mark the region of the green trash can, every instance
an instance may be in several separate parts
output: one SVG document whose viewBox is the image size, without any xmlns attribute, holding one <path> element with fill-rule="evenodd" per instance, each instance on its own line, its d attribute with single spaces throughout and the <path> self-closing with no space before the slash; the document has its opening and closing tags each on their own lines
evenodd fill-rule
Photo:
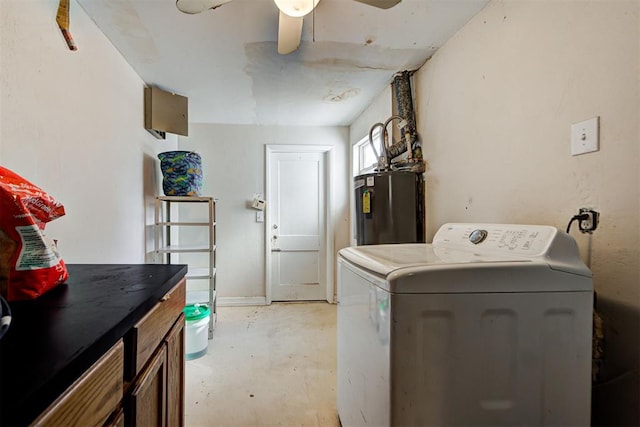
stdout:
<svg viewBox="0 0 640 427">
<path fill-rule="evenodd" d="M 183 310 L 186 322 L 185 329 L 185 356 L 187 360 L 192 360 L 203 356 L 207 353 L 208 341 L 208 332 L 210 316 L 210 310 L 208 306 L 204 304 L 194 304 L 185 306 Z"/>
</svg>

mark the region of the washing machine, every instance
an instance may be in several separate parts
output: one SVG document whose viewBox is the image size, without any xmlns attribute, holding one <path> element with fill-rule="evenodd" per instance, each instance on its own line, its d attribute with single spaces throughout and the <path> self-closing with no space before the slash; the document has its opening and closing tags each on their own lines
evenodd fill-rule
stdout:
<svg viewBox="0 0 640 427">
<path fill-rule="evenodd" d="M 431 244 L 408 244 L 361 246 L 341 249 L 338 259 L 337 380 L 337 407 L 342 426 L 590 426 L 591 350 L 593 294 L 592 274 L 580 259 L 577 245 L 570 235 L 549 226 L 533 225 L 452 223 L 441 226 Z"/>
</svg>

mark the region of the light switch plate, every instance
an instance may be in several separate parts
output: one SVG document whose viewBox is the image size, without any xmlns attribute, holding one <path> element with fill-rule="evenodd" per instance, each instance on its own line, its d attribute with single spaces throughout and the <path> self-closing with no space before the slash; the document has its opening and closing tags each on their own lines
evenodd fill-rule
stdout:
<svg viewBox="0 0 640 427">
<path fill-rule="evenodd" d="M 571 126 L 571 153 L 573 156 L 596 151 L 599 151 L 599 116 L 574 124 Z"/>
<path fill-rule="evenodd" d="M 256 213 L 256 222 L 260 223 L 264 222 L 264 213 L 263 211 L 259 211 L 257 212 Z"/>
</svg>

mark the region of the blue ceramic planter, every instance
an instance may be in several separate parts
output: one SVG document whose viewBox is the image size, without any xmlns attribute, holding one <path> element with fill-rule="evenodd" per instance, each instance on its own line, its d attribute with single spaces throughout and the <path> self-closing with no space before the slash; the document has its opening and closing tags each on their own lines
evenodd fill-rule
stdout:
<svg viewBox="0 0 640 427">
<path fill-rule="evenodd" d="M 163 191 L 166 196 L 200 196 L 202 185 L 202 176 L 201 159 L 200 155 L 194 152 L 186 151 L 170 151 L 157 154 L 161 164 L 161 170 L 163 174 Z"/>
</svg>

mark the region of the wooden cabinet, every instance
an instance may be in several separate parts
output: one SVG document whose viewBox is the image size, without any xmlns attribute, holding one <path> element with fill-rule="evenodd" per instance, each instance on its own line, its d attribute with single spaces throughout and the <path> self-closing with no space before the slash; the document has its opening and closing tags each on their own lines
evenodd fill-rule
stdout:
<svg viewBox="0 0 640 427">
<path fill-rule="evenodd" d="M 123 386 L 124 346 L 121 340 L 90 368 L 45 411 L 33 422 L 33 426 L 96 426 L 103 425 L 107 420 L 119 407 L 123 394 Z"/>
<path fill-rule="evenodd" d="M 166 426 L 166 391 L 167 363 L 166 359 L 167 355 L 166 346 L 163 345 L 150 361 L 149 364 L 140 376 L 134 387 L 129 399 L 129 415 L 125 417 L 125 424 L 135 426 Z"/>
<path fill-rule="evenodd" d="M 185 319 L 182 310 L 185 304 L 185 278 L 176 287 L 167 293 L 163 299 L 132 329 L 130 340 L 134 376 L 130 389 L 125 398 L 125 426 L 155 426 L 180 427 L 184 425 L 184 371 L 185 367 L 184 338 Z"/>
<path fill-rule="evenodd" d="M 125 424 L 136 426 L 158 426 L 179 427 L 184 425 L 184 314 L 175 323 L 157 350 L 135 382 L 129 398 L 128 411 Z"/>
<path fill-rule="evenodd" d="M 131 379 L 140 373 L 143 367 L 148 363 L 149 359 L 163 342 L 177 320 L 181 317 L 183 309 L 185 305 L 185 279 L 182 279 L 175 287 L 168 292 L 164 296 L 139 322 L 135 324 L 131 331 L 127 341 L 130 348 L 131 365 L 128 372 L 130 376 L 126 379 Z"/>
<path fill-rule="evenodd" d="M 167 426 L 172 427 L 180 427 L 184 425 L 185 378 L 185 365 L 184 361 L 185 349 L 185 324 L 184 313 L 168 334 L 165 340 L 167 349 L 167 398 L 166 402 L 167 408 Z"/>
<path fill-rule="evenodd" d="M 31 425 L 40 426 L 137 426 L 182 427 L 184 423 L 184 388 L 185 360 L 184 335 L 185 319 L 182 310 L 185 304 L 185 292 L 186 280 L 183 278 L 168 292 L 105 354 L 41 414 Z"/>
</svg>

